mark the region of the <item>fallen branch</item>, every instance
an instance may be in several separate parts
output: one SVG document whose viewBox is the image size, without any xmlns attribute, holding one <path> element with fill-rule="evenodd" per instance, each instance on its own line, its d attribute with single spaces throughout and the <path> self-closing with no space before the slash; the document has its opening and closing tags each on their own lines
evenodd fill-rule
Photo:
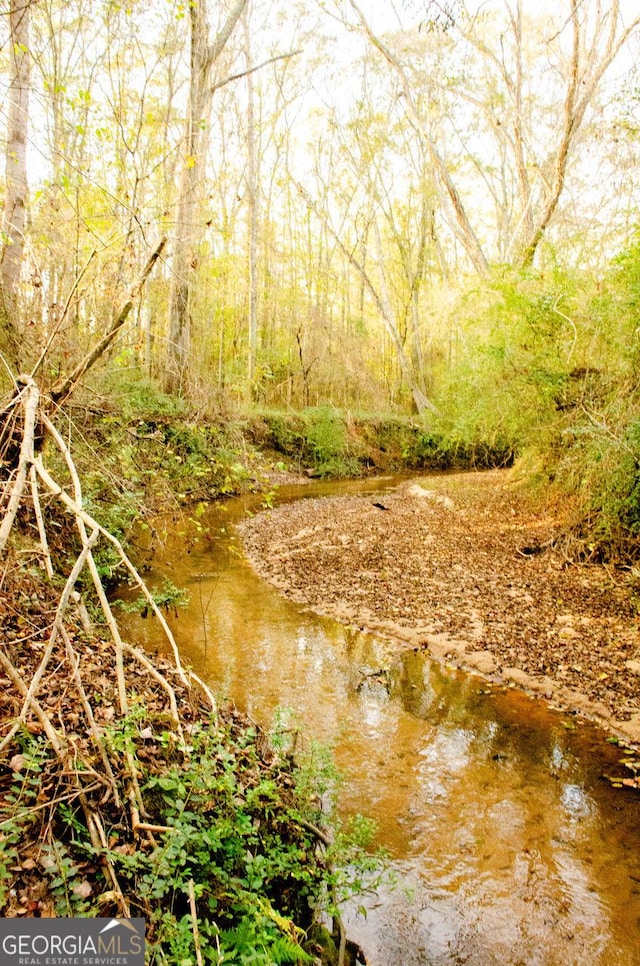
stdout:
<svg viewBox="0 0 640 966">
<path fill-rule="evenodd" d="M 37 386 L 29 377 L 19 377 L 18 383 L 22 382 L 23 389 L 19 389 L 18 401 L 22 402 L 24 422 L 17 472 L 12 486 L 6 511 L 0 527 L 0 555 L 4 551 L 15 520 L 16 515 L 24 494 L 28 473 L 33 460 L 36 419 L 40 398 Z"/>
<path fill-rule="evenodd" d="M 197 683 L 216 713 L 216 701 L 209 688 L 192 672 L 184 671 L 172 632 L 151 593 L 118 539 L 84 509 L 81 483 L 69 447 L 50 419 L 34 379 L 25 375 L 18 380 L 15 396 L 4 413 L 11 413 L 9 443 L 14 446 L 15 429 L 22 414 L 21 439 L 17 466 L 5 483 L 5 511 L 0 527 L 0 552 L 5 549 L 30 478 L 32 499 L 41 549 L 48 575 L 53 577 L 53 567 L 48 545 L 46 525 L 40 501 L 39 483 L 73 515 L 82 545 L 61 591 L 45 648 L 28 684 L 7 653 L 0 646 L 0 665 L 22 699 L 22 707 L 9 732 L 0 743 L 0 751 L 7 748 L 30 714 L 34 714 L 63 767 L 63 772 L 69 771 L 75 784 L 82 790 L 81 780 L 64 737 L 58 733 L 50 716 L 37 698 L 57 643 L 61 639 L 71 671 L 70 678 L 77 691 L 88 730 L 96 744 L 109 794 L 119 805 L 120 797 L 104 736 L 97 725 L 83 679 L 80 659 L 65 626 L 70 603 L 76 603 L 75 585 L 86 567 L 89 571 L 100 607 L 112 639 L 119 713 L 123 720 L 130 711 L 124 656 L 126 651 L 167 694 L 171 717 L 180 740 L 184 740 L 176 693 L 169 680 L 139 651 L 124 642 L 101 580 L 92 552 L 99 539 L 104 538 L 115 548 L 122 563 L 141 591 L 165 632 L 173 653 L 175 673 L 187 688 Z M 127 796 L 133 832 L 144 832 L 152 843 L 152 833 L 171 830 L 145 821 L 147 816 L 138 777 L 138 767 L 132 744 L 127 743 L 124 750 Z M 71 479 L 72 495 L 56 481 L 44 464 L 43 453 L 35 451 L 36 424 L 52 440 L 65 463 Z M 83 807 L 91 839 L 96 847 L 107 848 L 99 818 L 82 793 Z M 110 863 L 105 859 L 107 874 L 122 913 L 127 914 L 127 906 Z M 73 378 L 79 378 L 79 369 L 58 389 L 57 398 L 71 390 Z M 142 284 L 152 267 L 150 261 L 138 285 Z M 161 249 L 160 245 L 154 254 L 157 259 Z M 83 364 L 86 369 L 90 363 L 86 358 Z"/>
<path fill-rule="evenodd" d="M 22 709 L 9 733 L 0 744 L 0 752 L 6 747 L 14 735 L 25 722 L 27 714 L 31 707 L 32 699 L 37 692 L 43 675 L 49 663 L 57 637 L 63 627 L 62 620 L 71 593 L 93 544 L 97 538 L 98 532 L 94 531 L 88 544 L 78 558 L 68 578 L 60 599 L 47 646 L 42 656 L 37 670 L 33 675 L 25 696 Z"/>
<path fill-rule="evenodd" d="M 31 485 L 31 492 L 33 505 L 38 531 L 45 568 L 48 578 L 52 579 L 54 575 L 53 566 L 49 549 L 44 519 L 40 502 L 37 475 L 35 469 L 32 463 L 29 473 Z"/>
<path fill-rule="evenodd" d="M 199 933 L 198 928 L 198 920 L 195 893 L 195 889 L 194 880 L 190 878 L 188 887 L 190 908 L 192 923 L 192 928 L 194 940 L 194 945 L 196 956 L 197 966 L 203 966 L 203 960 Z"/>
<path fill-rule="evenodd" d="M 114 339 L 128 317 L 136 299 L 139 295 L 148 277 L 153 269 L 167 242 L 167 238 L 163 236 L 150 256 L 138 279 L 130 288 L 126 300 L 107 332 L 85 356 L 70 374 L 57 382 L 52 388 L 49 393 L 50 398 L 54 404 L 58 406 L 71 394 L 78 382 L 87 370 L 91 368 L 102 355 Z"/>
</svg>

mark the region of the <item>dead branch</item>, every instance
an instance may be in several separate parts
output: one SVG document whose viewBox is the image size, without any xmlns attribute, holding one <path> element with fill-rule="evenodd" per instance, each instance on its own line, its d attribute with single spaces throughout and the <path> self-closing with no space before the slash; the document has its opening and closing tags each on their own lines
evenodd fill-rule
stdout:
<svg viewBox="0 0 640 966">
<path fill-rule="evenodd" d="M 147 672 L 166 692 L 169 699 L 172 719 L 180 738 L 184 738 L 180 721 L 175 691 L 171 686 L 166 677 L 159 672 L 146 657 L 142 651 L 124 641 L 124 648 L 132 657 L 144 667 Z"/>
<path fill-rule="evenodd" d="M 148 277 L 153 269 L 167 242 L 167 238 L 163 236 L 150 256 L 137 281 L 131 286 L 124 304 L 116 316 L 107 332 L 87 354 L 69 375 L 60 380 L 54 385 L 49 394 L 52 401 L 55 405 L 60 405 L 71 393 L 84 373 L 93 366 L 106 350 L 122 327 L 128 316 Z"/>
<path fill-rule="evenodd" d="M 0 752 L 6 747 L 20 726 L 25 723 L 27 715 L 31 708 L 33 696 L 37 693 L 43 675 L 49 663 L 59 632 L 63 628 L 62 619 L 68 603 L 69 597 L 84 565 L 91 548 L 98 536 L 98 532 L 94 530 L 88 543 L 78 558 L 71 572 L 61 595 L 49 639 L 38 668 L 34 674 L 25 696 L 22 709 L 11 730 L 0 744 Z"/>
<path fill-rule="evenodd" d="M 54 575 L 53 566 L 49 549 L 45 525 L 40 502 L 37 475 L 35 469 L 32 463 L 29 472 L 31 487 L 31 492 L 34 512 L 36 520 L 41 547 L 47 575 L 51 580 Z"/>
<path fill-rule="evenodd" d="M 43 415 L 43 424 L 52 437 L 64 457 L 72 479 L 75 499 L 71 498 L 51 477 L 45 469 L 41 457 L 34 459 L 36 470 L 52 493 L 57 496 L 75 516 L 83 541 L 87 540 L 85 526 L 99 529 L 100 533 L 115 547 L 121 560 L 143 594 L 154 614 L 158 618 L 170 644 L 177 672 L 186 685 L 188 680 L 182 667 L 176 643 L 171 631 L 146 584 L 125 552 L 119 540 L 90 516 L 82 507 L 82 493 L 79 478 L 68 447 L 48 416 Z M 121 640 L 118 628 L 104 591 L 101 581 L 90 555 L 88 560 L 95 586 L 111 632 L 117 645 Z"/>
<path fill-rule="evenodd" d="M 302 53 L 303 49 L 298 49 L 284 54 L 276 55 L 244 71 L 230 75 L 212 85 L 210 89 L 212 93 L 234 81 L 241 79 L 250 75 L 266 66 L 281 60 L 292 58 Z"/>
<path fill-rule="evenodd" d="M 61 737 L 54 727 L 50 719 L 36 698 L 33 695 L 30 699 L 30 706 L 40 723 L 53 749 L 61 760 L 66 761 Z M 0 648 L 0 665 L 20 693 L 26 698 L 28 691 L 28 687 L 23 679 L 3 650 Z"/>
<path fill-rule="evenodd" d="M 65 644 L 68 659 L 72 669 L 72 674 L 90 730 L 110 784 L 110 789 L 116 803 L 119 807 L 120 800 L 115 777 L 105 747 L 103 737 L 98 728 L 89 699 L 86 693 L 80 672 L 80 660 L 65 629 L 61 627 L 61 635 Z"/>
<path fill-rule="evenodd" d="M 0 555 L 4 552 L 8 538 L 13 526 L 18 509 L 22 500 L 30 466 L 33 459 L 36 418 L 39 404 L 39 394 L 36 384 L 28 376 L 18 380 L 22 387 L 18 391 L 18 398 L 22 405 L 24 421 L 18 466 L 17 471 L 10 494 L 7 509 L 0 528 Z"/>
<path fill-rule="evenodd" d="M 11 419 L 10 442 L 17 451 L 18 427 L 21 434 L 18 459 L 5 482 L 3 504 L 6 508 L 0 524 L 0 553 L 6 548 L 19 509 L 25 497 L 27 481 L 31 481 L 31 498 L 37 525 L 41 551 L 49 578 L 54 576 L 47 535 L 47 525 L 40 498 L 40 485 L 72 515 L 82 544 L 58 597 L 56 610 L 45 647 L 35 670 L 30 671 L 29 684 L 5 648 L 0 647 L 0 665 L 21 700 L 21 708 L 10 731 L 0 743 L 0 752 L 8 747 L 19 728 L 27 723 L 29 715 L 34 715 L 60 763 L 64 774 L 69 776 L 82 806 L 91 841 L 100 854 L 112 894 L 122 914 L 129 915 L 129 908 L 106 852 L 108 845 L 98 812 L 89 802 L 82 776 L 89 774 L 107 787 L 103 801 L 111 797 L 119 807 L 122 801 L 103 732 L 96 721 L 83 676 L 82 661 L 67 629 L 71 604 L 77 604 L 75 586 L 85 568 L 89 570 L 100 608 L 108 627 L 113 649 L 119 715 L 122 719 L 129 713 L 129 689 L 124 657 L 126 652 L 164 690 L 173 723 L 179 738 L 183 739 L 176 692 L 170 681 L 139 650 L 124 642 L 101 580 L 93 554 L 94 547 L 101 538 L 114 546 L 123 565 L 141 591 L 166 634 L 173 653 L 175 675 L 188 688 L 197 683 L 216 713 L 216 701 L 210 690 L 198 676 L 182 667 L 177 646 L 167 622 L 142 578 L 117 539 L 85 510 L 81 482 L 68 445 L 56 428 L 48 413 L 53 398 L 43 399 L 33 378 L 24 375 L 18 380 L 14 396 L 3 412 Z M 37 699 L 59 640 L 64 646 L 64 653 L 88 731 L 96 747 L 103 773 L 98 772 L 87 762 L 78 763 L 74 747 L 57 728 L 51 715 Z M 150 843 L 154 845 L 153 832 L 170 832 L 170 828 L 149 823 L 138 778 L 138 766 L 132 745 L 124 749 L 124 770 L 127 802 L 134 834 L 145 833 Z M 35 446 L 36 427 L 53 443 L 66 464 L 71 481 L 71 494 L 57 482 L 45 465 L 43 452 Z M 81 373 L 78 367 L 71 376 L 57 387 L 57 400 L 70 392 Z M 102 349 L 83 361 L 83 372 L 109 343 L 102 341 Z M 143 284 L 152 267 L 151 261 L 137 286 Z M 130 308 L 120 312 L 120 325 Z M 162 249 L 160 245 L 154 254 L 157 259 Z"/>
<path fill-rule="evenodd" d="M 129 905 L 122 891 L 113 866 L 106 853 L 108 844 L 104 830 L 98 814 L 90 805 L 85 795 L 81 793 L 79 797 L 85 817 L 85 821 L 88 829 L 93 847 L 101 856 L 101 860 L 112 886 L 112 891 L 124 917 L 129 918 L 131 914 Z"/>
<path fill-rule="evenodd" d="M 60 330 L 69 310 L 73 296 L 79 285 L 91 262 L 98 252 L 94 249 L 91 253 L 85 264 L 77 276 L 70 290 L 66 301 L 62 311 L 34 367 L 31 372 L 31 377 L 34 378 L 45 360 L 54 341 Z"/>
<path fill-rule="evenodd" d="M 189 900 L 192 923 L 193 936 L 196 955 L 197 966 L 203 966 L 203 961 L 200 938 L 198 928 L 198 919 L 196 903 L 194 880 L 190 878 L 188 888 Z"/>
</svg>

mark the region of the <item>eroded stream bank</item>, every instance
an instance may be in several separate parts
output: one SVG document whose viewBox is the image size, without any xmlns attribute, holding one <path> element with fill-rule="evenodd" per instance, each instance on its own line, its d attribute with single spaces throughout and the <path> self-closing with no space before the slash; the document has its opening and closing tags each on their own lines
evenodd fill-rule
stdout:
<svg viewBox="0 0 640 966">
<path fill-rule="evenodd" d="M 291 708 L 305 734 L 332 743 L 339 766 L 348 774 L 343 807 L 372 816 L 378 822 L 380 842 L 391 850 L 398 888 L 365 899 L 366 920 L 354 908 L 349 914 L 349 930 L 366 952 L 372 966 L 425 966 L 464 963 L 478 966 L 528 964 L 637 964 L 640 960 L 640 836 L 637 794 L 612 788 L 601 776 L 617 769 L 620 750 L 606 743 L 603 733 L 570 715 L 550 711 L 546 704 L 433 661 L 413 644 L 400 650 L 388 639 L 313 613 L 281 595 L 254 573 L 239 549 L 234 525 L 243 517 L 247 505 L 237 500 L 201 519 L 207 538 L 189 551 L 172 545 L 157 563 L 157 578 L 165 573 L 191 593 L 191 605 L 172 622 L 183 653 L 214 686 L 263 723 L 280 707 Z M 392 509 L 372 508 L 383 520 L 393 513 L 392 481 L 300 488 L 299 496 L 369 492 L 370 499 Z M 311 568 L 306 579 L 330 600 L 335 588 L 330 576 Z M 134 633 L 153 647 L 155 634 L 152 622 L 139 620 Z M 295 504 L 287 513 L 316 512 L 307 502 Z M 249 524 L 258 532 L 269 519 Z"/>
</svg>

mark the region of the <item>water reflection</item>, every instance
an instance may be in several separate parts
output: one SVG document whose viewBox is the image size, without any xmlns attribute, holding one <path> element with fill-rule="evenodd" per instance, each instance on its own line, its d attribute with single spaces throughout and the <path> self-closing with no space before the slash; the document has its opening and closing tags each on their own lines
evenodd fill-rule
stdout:
<svg viewBox="0 0 640 966">
<path fill-rule="evenodd" d="M 602 778 L 620 755 L 586 724 L 572 730 L 542 704 L 430 662 L 417 652 L 401 653 L 385 640 L 313 615 L 283 599 L 257 577 L 237 551 L 230 524 L 243 510 L 236 503 L 227 511 L 212 512 L 206 521 L 211 537 L 206 547 L 195 546 L 187 557 L 172 546 L 157 566 L 157 577 L 165 573 L 192 593 L 189 609 L 171 622 L 184 657 L 220 691 L 261 722 L 267 722 L 278 706 L 291 708 L 305 733 L 334 745 L 337 763 L 349 777 L 343 806 L 375 817 L 381 843 L 392 852 L 400 887 L 366 899 L 367 919 L 349 909 L 348 926 L 375 966 L 562 964 L 633 966 L 640 963 L 640 839 L 637 796 L 613 791 Z M 157 642 L 154 622 L 130 619 L 127 631 L 151 647 Z"/>
</svg>

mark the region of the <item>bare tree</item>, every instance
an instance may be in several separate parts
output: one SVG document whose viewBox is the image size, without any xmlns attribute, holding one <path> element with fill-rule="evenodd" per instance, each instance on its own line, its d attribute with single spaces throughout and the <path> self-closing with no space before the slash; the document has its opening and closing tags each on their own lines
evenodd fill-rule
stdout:
<svg viewBox="0 0 640 966">
<path fill-rule="evenodd" d="M 247 0 L 236 0 L 214 40 L 209 40 L 210 27 L 206 0 L 196 0 L 189 4 L 190 28 L 190 74 L 188 112 L 180 195 L 178 206 L 172 270 L 173 282 L 170 305 L 167 388 L 175 390 L 181 385 L 189 353 L 190 335 L 189 299 L 192 279 L 197 264 L 196 249 L 201 231 L 198 216 L 198 205 L 201 195 L 201 184 L 208 141 L 207 136 L 214 88 L 211 77 L 213 67 L 227 43 L 246 5 Z"/>
<path fill-rule="evenodd" d="M 625 27 L 621 22 L 620 0 L 613 0 L 604 10 L 599 3 L 591 42 L 587 35 L 586 15 L 580 16 L 581 3 L 577 0 L 570 0 L 570 18 L 572 38 L 560 132 L 557 144 L 543 164 L 545 174 L 541 205 L 520 245 L 518 260 L 522 266 L 529 266 L 556 210 L 565 185 L 568 160 L 587 112 L 603 76 L 629 38 L 640 24 L 640 16 L 636 17 Z M 522 0 L 518 0 L 518 14 L 521 18 Z"/>
<path fill-rule="evenodd" d="M 504 0 L 506 23 L 493 40 L 487 40 L 487 18 L 447 6 L 446 22 L 429 20 L 433 32 L 440 32 L 449 42 L 480 55 L 475 67 L 496 85 L 496 103 L 501 105 L 500 112 L 469 83 L 469 61 L 464 65 L 467 83 L 457 85 L 436 76 L 419 79 L 419 74 L 393 37 L 382 38 L 375 33 L 356 0 L 338 0 L 355 14 L 357 26 L 396 76 L 410 124 L 424 142 L 443 196 L 453 214 L 452 225 L 477 273 L 486 273 L 490 259 L 486 238 L 482 238 L 475 223 L 478 219 L 459 171 L 455 173 L 434 133 L 420 98 L 419 82 L 448 96 L 451 112 L 442 121 L 455 133 L 466 156 L 497 205 L 503 205 L 504 251 L 513 265 L 530 266 L 555 214 L 565 188 L 569 162 L 579 143 L 587 112 L 593 106 L 604 75 L 640 24 L 640 16 L 631 17 L 625 24 L 619 0 L 604 5 L 600 0 L 565 0 L 567 9 L 547 20 L 546 33 L 551 25 L 553 34 L 537 44 L 526 32 L 536 23 L 536 16 L 525 18 L 523 0 Z M 524 97 L 525 83 L 531 83 L 525 60 L 527 43 L 536 47 L 538 72 L 541 52 L 546 57 L 549 73 L 553 61 L 553 104 L 548 104 L 543 123 L 545 142 L 540 144 L 540 119 Z M 474 154 L 456 128 L 456 107 L 463 107 L 462 116 L 471 109 L 481 118 L 502 159 L 494 171 Z M 469 140 L 477 139 L 477 130 L 471 132 Z"/>
<path fill-rule="evenodd" d="M 293 179 L 303 199 L 332 237 L 339 249 L 359 276 L 364 287 L 370 295 L 391 342 L 405 385 L 409 388 L 416 411 L 421 415 L 427 411 L 437 414 L 437 408 L 428 398 L 419 386 L 417 377 L 405 350 L 404 343 L 390 297 L 384 263 L 379 228 L 374 214 L 371 221 L 371 225 L 378 265 L 378 280 L 376 284 L 364 264 L 345 243 L 340 233 L 333 227 L 328 213 L 323 211 L 305 189 L 303 185 Z"/>
<path fill-rule="evenodd" d="M 6 192 L 2 223 L 3 243 L 0 255 L 0 319 L 3 347 L 9 354 L 12 363 L 19 369 L 20 354 L 18 329 L 19 319 L 18 289 L 22 267 L 25 233 L 28 189 L 26 153 L 29 119 L 30 67 L 29 34 L 31 0 L 10 0 L 9 12 L 11 76 L 9 94 L 6 152 Z"/>
<path fill-rule="evenodd" d="M 252 391 L 258 342 L 258 236 L 260 216 L 259 179 L 259 157 L 257 149 L 257 138 L 255 112 L 255 99 L 253 79 L 253 63 L 251 43 L 250 18 L 250 6 L 246 5 L 243 20 L 247 89 L 247 169 L 246 180 L 249 230 L 248 255 L 248 338 L 247 377 L 250 395 Z"/>
</svg>

